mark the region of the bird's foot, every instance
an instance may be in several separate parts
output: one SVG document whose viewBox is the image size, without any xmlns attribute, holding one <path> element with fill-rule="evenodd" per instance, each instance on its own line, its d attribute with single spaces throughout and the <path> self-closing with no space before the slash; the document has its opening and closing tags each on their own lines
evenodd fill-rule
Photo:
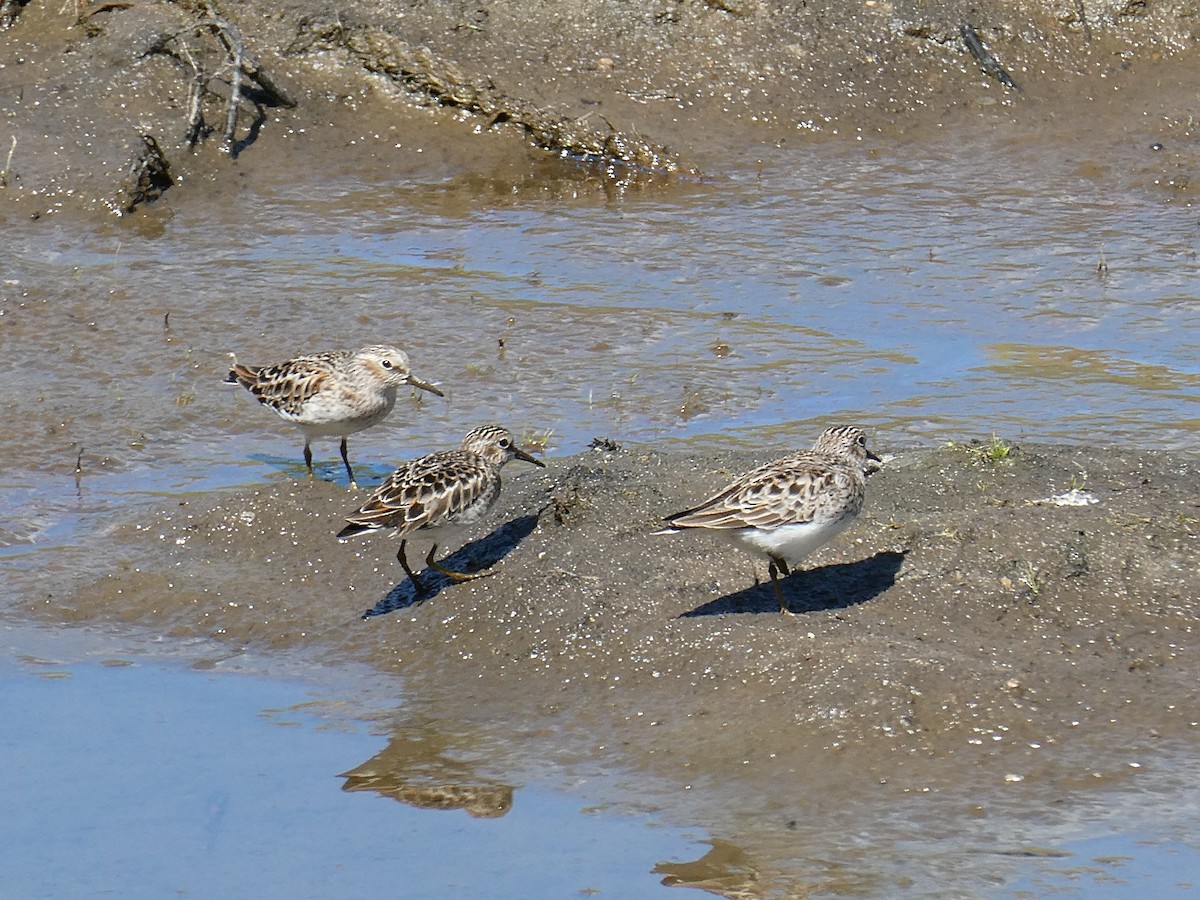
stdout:
<svg viewBox="0 0 1200 900">
<path fill-rule="evenodd" d="M 436 563 L 430 563 L 430 567 L 449 578 L 456 583 L 460 583 L 491 576 L 495 573 L 490 572 L 464 573 L 446 568 Z"/>
</svg>

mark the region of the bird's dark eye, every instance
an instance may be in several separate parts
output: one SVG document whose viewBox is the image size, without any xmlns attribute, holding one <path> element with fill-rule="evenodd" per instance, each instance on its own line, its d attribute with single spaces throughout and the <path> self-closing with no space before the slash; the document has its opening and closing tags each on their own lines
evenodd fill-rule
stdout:
<svg viewBox="0 0 1200 900">
<path fill-rule="evenodd" d="M 381 361 L 381 365 L 386 369 L 390 369 L 393 368 L 393 363 L 389 360 L 385 359 Z"/>
<path fill-rule="evenodd" d="M 503 438 L 500 442 L 500 447 L 507 449 L 511 445 L 511 441 L 507 438 Z"/>
<path fill-rule="evenodd" d="M 859 435 L 856 442 L 860 445 L 865 446 L 866 440 L 865 435 Z"/>
</svg>

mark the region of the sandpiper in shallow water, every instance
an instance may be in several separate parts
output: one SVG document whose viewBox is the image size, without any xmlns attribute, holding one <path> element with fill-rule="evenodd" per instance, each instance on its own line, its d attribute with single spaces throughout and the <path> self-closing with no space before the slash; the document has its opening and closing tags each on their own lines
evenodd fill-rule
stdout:
<svg viewBox="0 0 1200 900">
<path fill-rule="evenodd" d="M 388 346 L 374 346 L 355 351 L 326 351 L 294 358 L 275 365 L 251 366 L 234 363 L 226 379 L 227 383 L 240 384 L 285 420 L 299 427 L 305 436 L 304 457 L 309 474 L 313 474 L 311 442 L 314 437 L 341 436 L 341 456 L 351 487 L 356 485 L 347 452 L 347 436 L 374 426 L 384 419 L 394 407 L 397 389 L 407 384 L 443 397 L 443 392 L 433 385 L 418 379 L 411 373 L 407 355 L 399 349 Z"/>
<path fill-rule="evenodd" d="M 879 458 L 867 450 L 865 432 L 851 425 L 826 428 L 811 450 L 791 454 L 750 471 L 696 507 L 665 517 L 669 527 L 655 534 L 671 534 L 694 528 L 714 530 L 748 551 L 765 555 L 769 561 L 768 571 L 782 613 L 790 614 L 778 581 L 779 574 L 790 575 L 789 568 L 847 528 L 863 507 L 866 475 L 878 468 Z"/>
<path fill-rule="evenodd" d="M 402 539 L 396 556 L 419 594 L 426 591 L 406 559 L 406 540 L 413 532 L 451 525 L 469 525 L 479 520 L 494 504 L 501 490 L 501 469 L 510 460 L 519 459 L 541 467 L 545 465 L 519 447 L 508 430 L 498 425 L 483 425 L 466 434 L 458 449 L 436 452 L 404 464 L 388 477 L 359 510 L 347 517 L 348 525 L 336 535 L 340 540 L 379 529 L 392 529 Z M 436 542 L 426 557 L 426 565 L 456 581 L 463 581 L 478 577 L 449 570 L 435 562 Z"/>
</svg>

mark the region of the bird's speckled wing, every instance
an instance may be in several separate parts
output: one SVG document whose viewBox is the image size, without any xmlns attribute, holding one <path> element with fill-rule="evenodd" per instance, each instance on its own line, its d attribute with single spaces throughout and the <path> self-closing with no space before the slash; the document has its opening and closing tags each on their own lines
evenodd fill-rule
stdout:
<svg viewBox="0 0 1200 900">
<path fill-rule="evenodd" d="M 347 517 L 349 527 L 344 532 L 355 532 L 354 526 L 361 526 L 362 530 L 387 527 L 396 529 L 401 537 L 422 528 L 454 521 L 465 511 L 480 503 L 486 507 L 498 491 L 497 481 L 489 476 L 489 467 L 474 454 L 454 449 L 432 454 L 401 466 L 385 481 L 359 510 Z"/>
<path fill-rule="evenodd" d="M 230 378 L 249 390 L 262 403 L 287 416 L 300 416 L 305 402 L 324 389 L 335 370 L 348 354 L 342 351 L 327 351 L 295 358 L 272 366 L 247 366 L 236 364 L 231 368 Z"/>
<path fill-rule="evenodd" d="M 855 477 L 845 465 L 831 464 L 829 457 L 805 452 L 783 458 L 746 473 L 724 489 L 697 506 L 667 517 L 666 521 L 675 528 L 737 529 L 748 527 L 768 528 L 814 521 L 832 497 L 843 497 L 854 491 Z"/>
</svg>

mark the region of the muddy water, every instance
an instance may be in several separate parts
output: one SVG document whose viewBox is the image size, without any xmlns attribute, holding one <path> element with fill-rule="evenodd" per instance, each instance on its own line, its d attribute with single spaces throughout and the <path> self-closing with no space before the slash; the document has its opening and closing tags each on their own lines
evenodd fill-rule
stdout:
<svg viewBox="0 0 1200 900">
<path fill-rule="evenodd" d="M 15 428 L 3 438 L 6 470 L 61 473 L 82 445 L 88 469 L 138 470 L 140 479 L 187 480 L 224 466 L 245 466 L 242 481 L 299 461 L 299 440 L 244 396 L 218 385 L 230 352 L 245 362 L 269 361 L 312 348 L 394 342 L 409 349 L 416 372 L 445 386 L 450 399 L 406 402 L 388 425 L 353 440 L 357 459 L 382 463 L 448 443 L 480 419 L 501 418 L 519 432 L 548 437 L 549 452 L 572 453 L 598 434 L 622 440 L 784 441 L 830 419 L 863 420 L 887 443 L 933 442 L 982 435 L 1138 446 L 1196 446 L 1200 425 L 1197 221 L 1190 209 L 1141 193 L 1107 196 L 1102 182 L 1074 175 L 988 162 L 916 151 L 903 157 L 865 150 L 829 159 L 780 154 L 751 172 L 609 198 L 566 177 L 514 183 L 507 195 L 470 177 L 439 184 L 264 185 L 238 202 L 182 209 L 146 226 L 151 235 L 125 225 L 78 226 L 68 222 L 8 223 L 2 268 L 4 387 Z M 335 462 L 335 447 L 324 446 L 317 458 Z"/>
<path fill-rule="evenodd" d="M 0 545 L 62 544 L 76 516 L 120 509 L 131 496 L 260 481 L 276 471 L 299 472 L 301 439 L 242 392 L 220 384 L 229 359 L 271 362 L 305 350 L 393 342 L 408 348 L 417 374 L 444 385 L 448 398 L 404 397 L 389 422 L 350 441 L 364 476 L 382 474 L 401 458 L 450 444 L 480 421 L 498 419 L 551 454 L 576 453 L 593 438 L 728 446 L 791 445 L 832 419 L 864 422 L 883 447 L 990 436 L 1139 447 L 1195 447 L 1200 439 L 1200 330 L 1196 216 L 1184 201 L 1148 190 L 1115 190 L 1088 159 L 958 135 L 945 153 L 921 147 L 804 153 L 780 150 L 748 169 L 701 181 L 603 192 L 587 174 L 564 164 L 446 178 L 436 183 L 276 180 L 129 222 L 7 221 L 0 267 L 0 378 L 9 426 L 0 437 Z M 341 477 L 333 441 L 315 449 L 328 477 Z M 84 477 L 80 492 L 71 478 L 78 460 Z"/>
<path fill-rule="evenodd" d="M 1200 431 L 1195 216 L 1183 203 L 1150 191 L 1113 191 L 1090 167 L 979 141 L 947 151 L 778 152 L 754 166 L 702 181 L 603 191 L 576 170 L 548 165 L 519 177 L 452 177 L 435 184 L 270 180 L 212 202 L 160 208 L 132 225 L 56 219 L 5 223 L 0 334 L 7 429 L 0 436 L 0 530 L 7 594 L 27 608 L 24 574 L 39 569 L 42 581 L 121 566 L 122 544 L 104 537 L 153 506 L 232 485 L 273 483 L 301 472 L 300 437 L 220 381 L 231 353 L 250 363 L 314 348 L 392 341 L 409 349 L 416 373 L 445 387 L 448 399 L 404 398 L 388 424 L 350 440 L 351 454 L 365 482 L 399 458 L 452 442 L 479 420 L 498 418 L 554 455 L 578 452 L 593 436 L 678 446 L 790 445 L 833 417 L 864 422 L 881 448 L 997 434 L 1054 441 L 1196 448 Z M 1063 813 L 1028 818 L 1035 801 L 936 784 L 934 803 L 915 785 L 912 801 L 819 810 L 822 821 L 796 821 L 722 800 L 720 783 L 696 781 L 696 801 L 647 774 L 597 771 L 585 765 L 538 771 L 562 736 L 525 721 L 523 742 L 489 734 L 487 784 L 547 783 L 593 802 L 671 810 L 675 824 L 712 820 L 711 807 L 726 807 L 723 834 L 756 836 L 754 846 L 717 841 L 703 863 L 687 864 L 683 848 L 656 861 L 662 877 L 767 885 L 805 885 L 836 896 L 930 895 L 932 885 L 1010 883 L 1023 874 L 1052 884 L 1056 870 L 1040 853 L 1098 840 L 1178 842 L 1195 825 L 1195 802 L 1180 788 L 1192 757 L 1161 747 L 1151 777 L 1094 791 Z M 341 478 L 334 444 L 315 446 L 326 477 Z M 456 723 L 438 720 L 429 733 L 453 733 Z"/>
</svg>

